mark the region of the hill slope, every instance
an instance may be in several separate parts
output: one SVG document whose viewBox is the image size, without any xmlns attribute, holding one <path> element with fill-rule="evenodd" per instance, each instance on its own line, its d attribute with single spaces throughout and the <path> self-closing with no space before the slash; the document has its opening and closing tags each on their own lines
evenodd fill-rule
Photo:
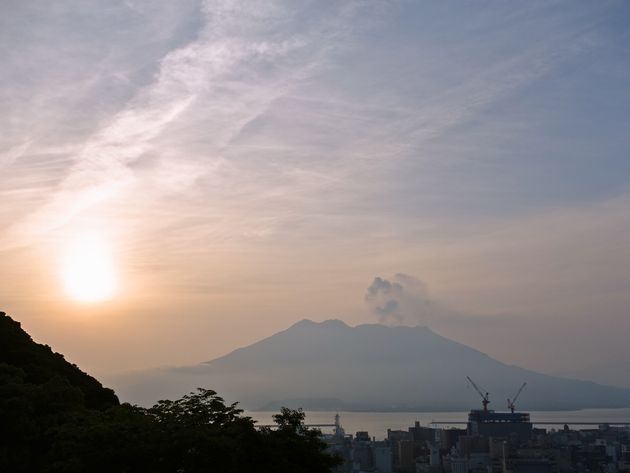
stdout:
<svg viewBox="0 0 630 473">
<path fill-rule="evenodd" d="M 103 409 L 120 404 L 113 390 L 105 388 L 94 378 L 80 370 L 77 366 L 66 361 L 61 354 L 53 352 L 49 346 L 36 343 L 21 327 L 20 323 L 13 320 L 3 312 L 0 312 L 0 385 L 18 384 L 26 386 L 37 386 L 49 383 L 63 384 L 75 391 L 81 397 L 76 401 L 88 408 Z"/>
<path fill-rule="evenodd" d="M 620 407 L 630 405 L 630 390 L 600 385 L 590 382 L 558 378 L 504 364 L 474 349 L 447 339 L 424 327 L 389 327 L 378 325 L 348 326 L 341 321 L 331 320 L 320 323 L 304 320 L 284 331 L 217 359 L 194 366 L 158 370 L 140 373 L 116 380 L 117 391 L 134 402 L 147 403 L 161 397 L 181 394 L 197 386 L 210 387 L 224 393 L 230 399 L 238 399 L 248 408 L 276 407 L 280 404 L 297 405 L 312 409 L 383 410 L 453 410 L 474 408 L 478 402 L 477 394 L 466 384 L 465 377 L 469 375 L 491 393 L 492 407 L 505 410 L 505 401 L 524 380 L 529 384 L 521 397 L 521 407 L 528 409 L 573 409 L 593 407 Z"/>
</svg>

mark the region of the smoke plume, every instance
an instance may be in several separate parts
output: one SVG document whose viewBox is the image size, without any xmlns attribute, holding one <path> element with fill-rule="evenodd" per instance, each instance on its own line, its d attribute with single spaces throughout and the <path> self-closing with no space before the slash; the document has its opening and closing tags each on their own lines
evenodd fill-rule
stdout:
<svg viewBox="0 0 630 473">
<path fill-rule="evenodd" d="M 438 309 L 429 297 L 426 285 L 421 281 L 410 275 L 399 273 L 388 279 L 376 276 L 367 290 L 365 300 L 373 313 L 377 315 L 381 323 L 395 325 L 406 324 L 410 325 L 427 324 L 435 315 Z"/>
</svg>

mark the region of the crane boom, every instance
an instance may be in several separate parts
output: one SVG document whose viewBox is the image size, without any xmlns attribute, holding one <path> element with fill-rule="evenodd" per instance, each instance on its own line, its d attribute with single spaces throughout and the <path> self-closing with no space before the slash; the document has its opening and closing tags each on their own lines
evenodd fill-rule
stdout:
<svg viewBox="0 0 630 473">
<path fill-rule="evenodd" d="M 487 392 L 486 391 L 485 396 L 483 392 L 472 379 L 468 376 L 466 376 L 467 379 L 482 398 L 482 403 L 484 411 L 487 411 L 487 407 L 490 402 L 489 399 L 489 393 Z"/>
<path fill-rule="evenodd" d="M 516 394 L 513 399 L 513 402 L 517 402 L 516 401 L 521 393 L 525 387 L 527 383 L 525 381 L 521 386 Z"/>
<path fill-rule="evenodd" d="M 466 376 L 467 380 L 470 382 L 473 387 L 479 394 L 483 399 L 484 395 L 482 391 L 481 390 L 472 379 L 468 376 Z"/>
<path fill-rule="evenodd" d="M 515 410 L 515 403 L 518 398 L 525 387 L 527 383 L 525 381 L 521 386 L 512 400 L 508 399 L 508 407 L 511 411 L 513 414 Z"/>
</svg>

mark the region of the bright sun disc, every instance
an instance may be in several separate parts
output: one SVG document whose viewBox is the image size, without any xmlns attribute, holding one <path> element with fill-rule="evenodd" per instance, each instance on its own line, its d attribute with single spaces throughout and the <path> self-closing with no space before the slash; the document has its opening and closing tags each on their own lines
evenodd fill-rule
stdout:
<svg viewBox="0 0 630 473">
<path fill-rule="evenodd" d="M 117 289 L 116 277 L 113 260 L 113 255 L 109 244 L 101 235 L 89 233 L 77 236 L 70 241 L 64 252 L 61 271 L 65 290 L 68 295 L 76 300 L 84 302 L 97 302 L 112 298 Z"/>
</svg>

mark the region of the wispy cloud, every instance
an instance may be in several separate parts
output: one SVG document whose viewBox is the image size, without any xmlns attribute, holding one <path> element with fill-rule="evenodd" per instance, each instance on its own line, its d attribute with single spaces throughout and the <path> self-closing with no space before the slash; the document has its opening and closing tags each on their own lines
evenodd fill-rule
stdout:
<svg viewBox="0 0 630 473">
<path fill-rule="evenodd" d="M 170 53 L 162 59 L 155 81 L 143 89 L 101 129 L 92 135 L 72 159 L 74 163 L 65 179 L 49 199 L 49 203 L 13 226 L 7 239 L 24 241 L 30 236 L 45 233 L 66 223 L 78 214 L 99 204 L 122 196 L 124 189 L 137 183 L 130 167 L 143 156 L 160 152 L 160 135 L 195 105 L 196 111 L 212 129 L 202 155 L 196 163 L 162 160 L 158 173 L 165 174 L 164 165 L 174 172 L 166 187 L 181 187 L 182 183 L 195 181 L 182 176 L 188 173 L 203 174 L 221 160 L 221 154 L 244 127 L 262 113 L 268 105 L 291 89 L 293 84 L 308 77 L 319 65 L 325 50 L 331 46 L 330 39 L 337 33 L 338 19 L 332 19 L 333 30 L 322 22 L 310 27 L 312 31 L 300 32 L 270 40 L 261 33 L 273 32 L 291 14 L 285 8 L 272 2 L 252 8 L 237 2 L 208 2 L 204 9 L 206 24 L 195 41 Z M 181 150 L 173 160 L 186 159 Z M 18 151 L 22 154 L 23 148 L 6 155 L 10 158 Z M 296 51 L 302 52 L 302 57 L 293 57 Z M 179 140 L 165 137 L 179 145 Z M 331 38 L 322 36 L 325 31 Z M 166 181 L 158 176 L 159 183 Z M 188 117 L 194 121 L 200 118 Z"/>
<path fill-rule="evenodd" d="M 12 165 L 25 154 L 32 142 L 30 141 L 26 141 L 22 143 L 11 148 L 2 154 L 0 156 L 0 169 L 3 167 Z"/>
<path fill-rule="evenodd" d="M 371 35 L 357 27 L 358 12 L 370 10 L 356 2 L 319 10 L 306 2 L 301 8 L 314 15 L 306 21 L 304 12 L 282 2 L 264 2 L 253 8 L 236 1 L 206 2 L 203 7 L 204 24 L 195 40 L 165 55 L 154 80 L 138 91 L 132 99 L 90 136 L 74 156 L 65 177 L 48 199 L 48 203 L 14 224 L 6 234 L 3 247 L 64 225 L 86 210 L 106 202 L 113 202 L 142 187 L 144 193 L 184 191 L 204 179 L 212 188 L 205 192 L 218 204 L 227 198 L 258 199 L 273 205 L 274 221 L 307 210 L 304 206 L 326 189 L 335 191 L 343 203 L 342 187 L 353 186 L 361 193 L 367 189 L 351 177 L 360 172 L 369 175 L 394 165 L 394 158 L 421 152 L 428 141 L 472 118 L 494 102 L 544 75 L 560 59 L 585 48 L 566 37 L 551 46 L 538 44 L 504 60 L 487 65 L 480 64 L 467 80 L 442 89 L 440 93 L 410 109 L 399 96 L 395 102 L 379 93 L 360 102 L 326 90 L 308 79 L 343 73 L 334 54 L 352 50 L 359 37 Z M 254 132 L 263 122 L 276 127 L 271 134 Z M 361 88 L 367 79 L 350 72 Z M 282 128 L 291 127 L 291 134 L 283 137 Z M 323 140 L 311 144 L 320 132 Z M 246 201 L 242 212 L 252 211 Z M 420 86 L 428 79 L 419 74 Z M 297 127 L 285 120 L 297 120 Z M 288 195 L 294 203 L 286 205 Z M 270 216 L 263 217 L 268 227 Z"/>
</svg>

